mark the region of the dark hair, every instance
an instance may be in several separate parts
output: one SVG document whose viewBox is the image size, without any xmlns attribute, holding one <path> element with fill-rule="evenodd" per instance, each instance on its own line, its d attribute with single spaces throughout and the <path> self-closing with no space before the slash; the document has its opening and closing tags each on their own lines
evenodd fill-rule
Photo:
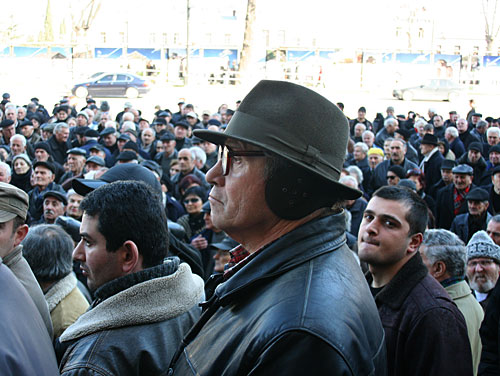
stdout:
<svg viewBox="0 0 500 376">
<path fill-rule="evenodd" d="M 428 217 L 428 211 L 426 203 L 412 190 L 406 187 L 398 186 L 383 186 L 373 193 L 373 197 L 377 197 L 388 200 L 403 202 L 408 209 L 405 218 L 409 225 L 409 236 L 419 233 L 424 233 L 427 225 Z"/>
<path fill-rule="evenodd" d="M 145 268 L 161 264 L 167 255 L 169 240 L 167 220 L 160 195 L 143 182 L 135 181 L 117 181 L 100 187 L 87 195 L 81 203 L 80 208 L 88 215 L 92 217 L 98 216 L 98 230 L 106 238 L 106 248 L 108 252 L 115 252 L 125 241 L 130 240 L 136 244 L 140 253 L 143 257 L 143 264 Z"/>
<path fill-rule="evenodd" d="M 425 189 L 426 186 L 424 173 L 419 169 L 418 168 L 414 168 L 407 171 L 406 178 L 408 178 L 412 176 L 416 176 L 422 188 L 420 189 Z"/>
<path fill-rule="evenodd" d="M 388 168 L 388 172 L 392 172 L 397 175 L 400 179 L 404 179 L 405 177 L 405 173 L 404 168 L 398 165 L 394 165 Z"/>
<path fill-rule="evenodd" d="M 16 216 L 13 220 L 13 226 L 12 233 L 14 234 L 20 226 L 24 225 L 26 222 L 22 217 L 18 216 Z"/>
<path fill-rule="evenodd" d="M 194 186 L 189 188 L 184 192 L 183 197 L 183 199 L 187 197 L 189 195 L 193 195 L 197 196 L 204 202 L 206 202 L 207 198 L 207 193 L 205 189 L 203 187 L 199 186 Z"/>
<path fill-rule="evenodd" d="M 30 228 L 29 233 L 23 241 L 23 254 L 37 279 L 42 282 L 51 282 L 60 280 L 72 271 L 72 253 L 74 246 L 72 239 L 60 226 L 54 225 L 39 225 Z"/>
<path fill-rule="evenodd" d="M 196 184 L 200 186 L 203 184 L 199 178 L 192 174 L 188 174 L 188 175 L 181 179 L 178 184 L 179 190 L 181 193 L 187 189 L 187 188 L 193 184 Z"/>
</svg>

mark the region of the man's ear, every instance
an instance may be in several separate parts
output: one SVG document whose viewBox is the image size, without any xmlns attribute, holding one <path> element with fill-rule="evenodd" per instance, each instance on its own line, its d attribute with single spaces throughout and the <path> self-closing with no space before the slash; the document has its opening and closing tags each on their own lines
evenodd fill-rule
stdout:
<svg viewBox="0 0 500 376">
<path fill-rule="evenodd" d="M 423 240 L 423 235 L 422 233 L 418 233 L 411 236 L 410 241 L 408 245 L 407 252 L 411 254 L 412 254 L 419 251 L 418 250 Z"/>
<path fill-rule="evenodd" d="M 143 258 L 138 249 L 137 245 L 131 240 L 127 240 L 117 251 L 119 254 L 119 259 L 121 263 L 122 272 L 125 274 L 130 274 L 144 269 L 142 264 Z"/>
<path fill-rule="evenodd" d="M 17 247 L 24 239 L 28 233 L 29 229 L 28 225 L 24 224 L 20 226 L 15 230 L 14 248 L 15 247 Z"/>
<path fill-rule="evenodd" d="M 431 270 L 430 272 L 433 277 L 438 280 L 445 275 L 446 271 L 446 264 L 442 261 L 437 261 L 432 265 Z"/>
</svg>

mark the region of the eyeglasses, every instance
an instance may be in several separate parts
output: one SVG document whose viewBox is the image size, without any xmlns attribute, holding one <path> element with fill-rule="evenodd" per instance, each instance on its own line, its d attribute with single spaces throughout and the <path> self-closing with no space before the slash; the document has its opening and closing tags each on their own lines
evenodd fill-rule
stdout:
<svg viewBox="0 0 500 376">
<path fill-rule="evenodd" d="M 390 175 L 386 176 L 386 179 L 391 180 L 395 179 L 397 176 L 388 176 Z"/>
<path fill-rule="evenodd" d="M 492 260 L 472 260 L 468 262 L 467 266 L 471 268 L 476 268 L 477 265 L 481 265 L 483 268 L 488 266 L 495 262 Z"/>
<path fill-rule="evenodd" d="M 231 158 L 235 156 L 258 157 L 266 156 L 263 151 L 232 151 L 229 147 L 224 145 L 221 149 L 221 151 L 219 155 L 219 159 L 221 163 L 223 171 L 223 176 L 228 176 L 231 164 Z"/>
<path fill-rule="evenodd" d="M 201 200 L 198 198 L 193 198 L 191 199 L 187 199 L 183 201 L 185 205 L 186 204 L 193 204 L 198 202 Z"/>
</svg>

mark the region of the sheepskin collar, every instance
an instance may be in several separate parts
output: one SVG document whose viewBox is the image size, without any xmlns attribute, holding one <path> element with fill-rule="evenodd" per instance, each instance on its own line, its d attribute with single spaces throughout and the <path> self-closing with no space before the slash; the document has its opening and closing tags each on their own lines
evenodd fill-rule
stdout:
<svg viewBox="0 0 500 376">
<path fill-rule="evenodd" d="M 68 295 L 70 294 L 73 289 L 77 286 L 77 279 L 73 272 L 72 272 L 54 284 L 45 294 L 45 298 L 47 302 L 50 312 Z"/>
<path fill-rule="evenodd" d="M 92 304 L 92 308 L 93 308 L 108 298 L 114 295 L 139 283 L 151 280 L 151 279 L 163 277 L 175 273 L 179 266 L 181 260 L 177 257 L 170 257 L 165 260 L 163 264 L 134 273 L 117 278 L 103 285 L 95 291 L 95 299 Z"/>
<path fill-rule="evenodd" d="M 67 328 L 60 338 L 61 343 L 102 331 L 134 325 L 140 325 L 164 321 L 184 313 L 202 300 L 204 295 L 204 283 L 200 277 L 192 273 L 188 264 L 182 263 L 173 274 L 147 280 L 136 284 L 107 298 L 78 318 L 74 324 Z"/>
</svg>

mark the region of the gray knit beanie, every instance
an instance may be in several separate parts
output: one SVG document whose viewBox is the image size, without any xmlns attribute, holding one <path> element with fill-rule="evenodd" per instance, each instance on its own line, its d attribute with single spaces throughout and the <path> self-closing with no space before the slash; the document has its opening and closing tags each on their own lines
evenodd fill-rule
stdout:
<svg viewBox="0 0 500 376">
<path fill-rule="evenodd" d="M 482 230 L 475 233 L 472 237 L 467 245 L 467 259 L 470 260 L 470 259 L 482 257 L 494 259 L 496 262 L 500 263 L 500 247 L 496 245 L 493 241 L 484 230 Z"/>
</svg>

